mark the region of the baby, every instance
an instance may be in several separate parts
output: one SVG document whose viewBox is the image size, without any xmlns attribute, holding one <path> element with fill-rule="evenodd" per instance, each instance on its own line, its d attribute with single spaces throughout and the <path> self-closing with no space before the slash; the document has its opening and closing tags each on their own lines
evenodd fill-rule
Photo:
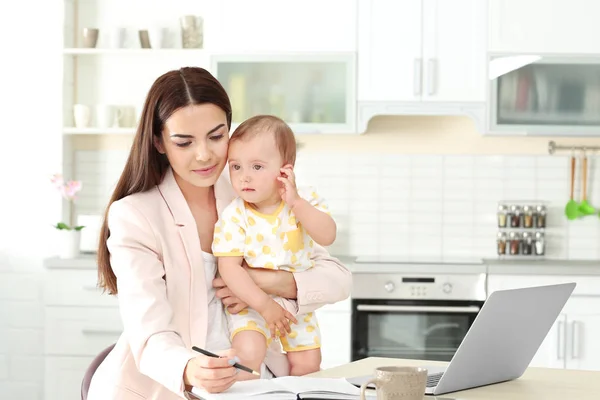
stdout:
<svg viewBox="0 0 600 400">
<path fill-rule="evenodd" d="M 248 119 L 235 130 L 230 139 L 228 159 L 232 185 L 239 197 L 226 207 L 215 227 L 212 251 L 218 259 L 218 271 L 232 292 L 250 307 L 237 314 L 230 314 L 232 345 L 242 364 L 259 371 L 271 339 L 278 337 L 288 357 L 291 375 L 302 375 L 320 370 L 321 359 L 319 326 L 313 313 L 295 316 L 285 309 L 280 298 L 266 294 L 254 282 L 242 264 L 245 260 L 250 268 L 262 268 L 294 272 L 306 270 L 314 266 L 311 256 L 315 242 L 323 246 L 332 245 L 336 236 L 336 225 L 324 202 L 314 190 L 297 190 L 293 169 L 296 157 L 296 144 L 293 132 L 285 122 L 276 117 L 263 115 Z M 253 375 L 240 371 L 239 380 L 252 379 Z"/>
</svg>

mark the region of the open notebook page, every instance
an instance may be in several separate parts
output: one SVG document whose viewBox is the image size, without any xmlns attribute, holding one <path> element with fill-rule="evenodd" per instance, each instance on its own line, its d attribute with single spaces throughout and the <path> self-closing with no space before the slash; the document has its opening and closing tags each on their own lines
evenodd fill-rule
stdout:
<svg viewBox="0 0 600 400">
<path fill-rule="evenodd" d="M 280 377 L 282 378 L 252 380 L 248 381 L 237 382 L 230 388 L 224 392 L 216 394 L 211 394 L 197 388 L 192 388 L 192 393 L 201 399 L 208 400 L 225 400 L 245 398 L 262 399 L 296 399 L 296 394 L 308 393 L 313 394 L 329 394 L 344 395 L 340 398 L 354 399 L 358 399 L 360 393 L 359 389 L 342 378 L 337 379 L 327 378 L 293 377 Z"/>
</svg>

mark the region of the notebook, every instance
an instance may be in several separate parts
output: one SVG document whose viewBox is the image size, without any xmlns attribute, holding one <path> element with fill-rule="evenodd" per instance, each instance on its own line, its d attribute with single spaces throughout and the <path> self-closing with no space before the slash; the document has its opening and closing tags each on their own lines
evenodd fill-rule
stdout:
<svg viewBox="0 0 600 400">
<path fill-rule="evenodd" d="M 191 392 L 197 399 L 208 400 L 226 400 L 246 398 L 257 400 L 276 399 L 280 400 L 313 399 L 324 399 L 355 400 L 360 398 L 360 389 L 353 385 L 343 378 L 327 378 L 293 377 L 284 377 L 269 379 L 261 379 L 237 382 L 224 392 L 216 394 L 212 393 L 208 393 L 198 388 L 193 388 Z"/>
</svg>

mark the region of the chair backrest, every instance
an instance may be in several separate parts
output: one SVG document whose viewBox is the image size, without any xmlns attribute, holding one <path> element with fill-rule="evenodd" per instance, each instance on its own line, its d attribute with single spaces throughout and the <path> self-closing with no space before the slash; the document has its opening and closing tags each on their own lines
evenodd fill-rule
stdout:
<svg viewBox="0 0 600 400">
<path fill-rule="evenodd" d="M 88 393 L 92 377 L 96 371 L 99 366 L 110 352 L 114 348 L 115 344 L 112 344 L 97 355 L 93 360 L 87 369 L 82 381 L 81 392 L 81 400 L 87 400 Z"/>
</svg>

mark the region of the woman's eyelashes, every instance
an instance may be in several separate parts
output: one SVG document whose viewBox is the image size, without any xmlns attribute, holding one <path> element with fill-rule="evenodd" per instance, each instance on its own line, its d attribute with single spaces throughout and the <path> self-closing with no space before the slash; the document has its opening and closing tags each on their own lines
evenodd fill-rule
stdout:
<svg viewBox="0 0 600 400">
<path fill-rule="evenodd" d="M 224 134 L 220 134 L 212 136 L 211 136 L 208 138 L 212 141 L 217 141 L 221 140 L 224 136 Z M 188 147 L 192 142 L 190 141 L 186 142 L 180 143 L 177 142 L 174 142 L 175 145 L 182 148 Z"/>
</svg>

